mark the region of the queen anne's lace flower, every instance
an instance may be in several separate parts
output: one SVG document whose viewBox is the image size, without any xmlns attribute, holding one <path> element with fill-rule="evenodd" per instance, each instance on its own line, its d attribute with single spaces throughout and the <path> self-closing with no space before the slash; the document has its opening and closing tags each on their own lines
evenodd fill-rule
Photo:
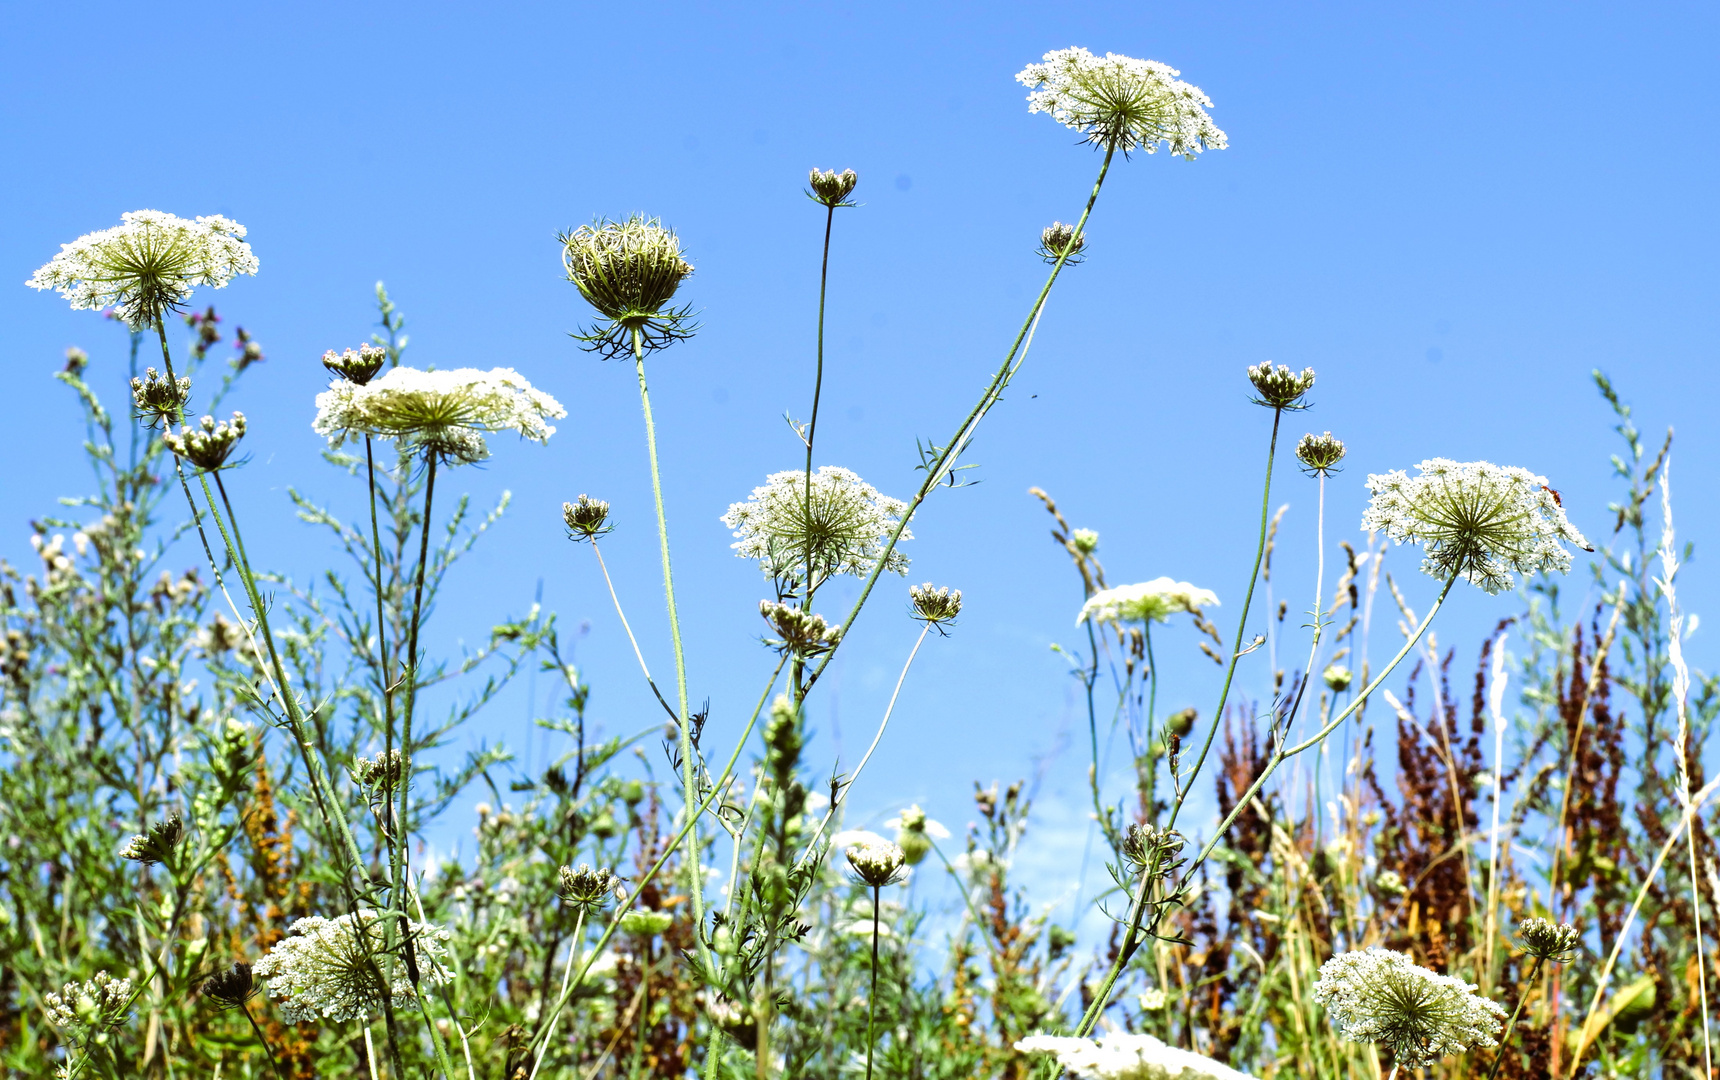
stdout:
<svg viewBox="0 0 1720 1080">
<path fill-rule="evenodd" d="M 1109 53 L 1101 59 L 1082 47 L 1046 52 L 1042 62 L 1027 65 L 1015 78 L 1031 89 L 1028 99 L 1031 113 L 1045 112 L 1066 126 L 1085 134 L 1088 141 L 1127 152 L 1137 149 L 1154 154 L 1161 144 L 1191 160 L 1203 149 L 1225 149 L 1228 140 L 1204 110 L 1213 103 L 1199 88 L 1176 78 L 1181 72 L 1162 63 Z"/>
<path fill-rule="evenodd" d="M 77 309 L 97 310 L 113 306 L 133 330 L 154 324 L 165 311 L 178 309 L 198 285 L 221 289 L 239 274 L 256 274 L 259 262 L 244 239 L 246 228 L 220 215 L 186 219 L 154 210 L 124 212 L 120 226 L 87 234 L 62 247 L 60 253 L 34 273 L 25 285 L 38 289 L 55 289 Z"/>
<path fill-rule="evenodd" d="M 1582 534 L 1568 521 L 1557 495 L 1544 478 L 1517 467 L 1500 467 L 1485 461 L 1462 463 L 1436 457 L 1419 463 L 1416 478 L 1400 470 L 1368 476 L 1367 485 L 1373 500 L 1361 519 L 1364 531 L 1382 531 L 1398 543 L 1420 543 L 1424 551 L 1423 572 L 1443 580 L 1457 573 L 1490 594 L 1511 590 L 1517 582 L 1513 572 L 1526 574 L 1568 572 L 1573 560 L 1561 540 L 1592 551 Z"/>
<path fill-rule="evenodd" d="M 254 976 L 266 982 L 269 995 L 278 1001 L 283 1020 L 292 1023 L 322 1019 L 338 1021 L 375 1016 L 382 1010 L 385 984 L 393 1001 L 411 1001 L 415 994 L 403 959 L 383 953 L 385 928 L 374 912 L 362 911 L 357 922 L 351 914 L 332 919 L 312 916 L 294 921 L 287 935 L 251 968 Z M 442 962 L 450 932 L 431 924 L 408 923 L 421 981 L 439 985 L 451 980 L 451 973 Z"/>
<path fill-rule="evenodd" d="M 1325 1006 L 1339 1036 L 1358 1043 L 1377 1043 L 1388 1048 L 1399 1065 L 1420 1068 L 1475 1046 L 1492 1047 L 1506 1014 L 1499 1004 L 1475 994 L 1476 986 L 1416 965 L 1404 954 L 1379 948 L 1340 953 L 1323 964 L 1313 990 L 1315 1001 Z"/>
<path fill-rule="evenodd" d="M 1123 586 L 1099 591 L 1087 600 L 1077 617 L 1077 625 L 1090 620 L 1097 622 L 1166 622 L 1173 613 L 1184 612 L 1199 615 L 1203 607 L 1220 605 L 1214 592 L 1166 577 L 1160 577 L 1147 582 Z"/>
<path fill-rule="evenodd" d="M 132 999 L 132 984 L 129 978 L 114 979 L 104 970 L 83 983 L 65 983 L 59 993 L 47 993 L 43 999 L 47 1018 L 51 1023 L 65 1031 L 72 1040 L 80 1043 L 117 1027 L 124 1022 Z"/>
<path fill-rule="evenodd" d="M 477 462 L 490 456 L 482 434 L 512 430 L 533 441 L 544 443 L 556 429 L 545 420 L 564 417 L 567 411 L 553 397 L 538 390 L 511 368 L 428 371 L 399 366 L 364 386 L 340 378 L 316 398 L 318 412 L 312 427 L 338 448 L 347 439 L 365 435 L 397 439 L 405 447 L 433 454 L 452 462 Z"/>
<path fill-rule="evenodd" d="M 884 548 L 884 541 L 902 519 L 907 504 L 884 495 L 846 468 L 824 465 L 812 475 L 809 498 L 804 471 L 785 471 L 770 475 L 765 485 L 755 488 L 749 501 L 732 504 L 721 520 L 738 540 L 731 545 L 739 557 L 757 559 L 765 573 L 775 576 L 804 574 L 809 561 L 819 581 L 839 574 L 866 575 Z M 884 569 L 906 575 L 909 560 L 893 548 Z M 903 529 L 901 539 L 912 539 L 911 531 Z"/>
<path fill-rule="evenodd" d="M 1080 1077 L 1096 1080 L 1253 1080 L 1250 1076 L 1207 1057 L 1166 1044 L 1151 1035 L 1116 1032 L 1093 1039 L 1039 1035 L 1022 1039 L 1014 1044 L 1016 1051 L 1054 1053 L 1060 1064 Z"/>
<path fill-rule="evenodd" d="M 905 863 L 905 853 L 896 844 L 886 841 L 876 844 L 861 844 L 848 847 L 845 853 L 847 860 L 859 878 L 870 887 L 879 888 L 894 882 Z"/>
</svg>

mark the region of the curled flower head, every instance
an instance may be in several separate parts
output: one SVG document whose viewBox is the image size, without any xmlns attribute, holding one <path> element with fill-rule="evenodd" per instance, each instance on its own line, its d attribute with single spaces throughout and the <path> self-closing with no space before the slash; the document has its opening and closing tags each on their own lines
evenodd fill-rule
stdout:
<svg viewBox="0 0 1720 1080">
<path fill-rule="evenodd" d="M 905 863 L 905 852 L 895 844 L 886 841 L 880 844 L 860 844 L 846 848 L 845 854 L 848 862 L 862 882 L 876 889 L 895 882 Z"/>
<path fill-rule="evenodd" d="M 381 369 L 388 356 L 388 351 L 380 346 L 367 344 L 355 349 L 349 348 L 340 354 L 328 349 L 322 357 L 322 363 L 329 371 L 352 383 L 362 386 L 368 384 Z"/>
<path fill-rule="evenodd" d="M 155 368 L 148 367 L 143 377 L 133 377 L 130 384 L 136 414 L 150 425 L 160 422 L 170 424 L 178 420 L 190 395 L 191 379 L 185 376 L 174 378 L 159 374 Z"/>
<path fill-rule="evenodd" d="M 778 602 L 762 600 L 759 606 L 761 614 L 777 635 L 777 639 L 766 641 L 781 651 L 804 659 L 824 654 L 834 648 L 841 641 L 842 627 L 829 625 L 823 616 L 805 612 L 799 608 Z"/>
<path fill-rule="evenodd" d="M 1334 663 L 1326 667 L 1322 674 L 1323 681 L 1330 690 L 1340 693 L 1347 689 L 1353 681 L 1353 674 L 1347 666 Z"/>
<path fill-rule="evenodd" d="M 397 1008 L 416 996 L 406 964 L 384 950 L 385 927 L 375 911 L 363 910 L 333 919 L 314 916 L 295 920 L 284 937 L 252 967 L 252 974 L 265 982 L 269 995 L 278 1002 L 282 1018 L 290 1024 L 319 1019 L 337 1021 L 372 1017 L 381 1013 L 385 999 L 391 998 Z M 449 931 L 430 924 L 407 921 L 403 931 L 412 938 L 412 957 L 422 981 L 440 986 L 452 978 L 445 963 Z"/>
<path fill-rule="evenodd" d="M 152 824 L 146 834 L 133 836 L 119 851 L 119 857 L 146 865 L 168 862 L 173 851 L 183 839 L 185 830 L 182 819 L 176 814 L 163 821 Z"/>
<path fill-rule="evenodd" d="M 935 839 L 946 839 L 950 837 L 948 829 L 938 822 L 929 818 L 916 803 L 905 809 L 895 818 L 885 822 L 885 826 L 897 830 L 895 843 L 903 852 L 907 865 L 917 866 L 931 850 Z"/>
<path fill-rule="evenodd" d="M 1414 965 L 1406 955 L 1378 947 L 1338 954 L 1322 965 L 1314 990 L 1314 1000 L 1325 1006 L 1339 1036 L 1354 1042 L 1385 1045 L 1400 1066 L 1423 1067 L 1476 1046 L 1493 1047 L 1506 1011 L 1496 1003 L 1475 993 L 1475 985 Z"/>
<path fill-rule="evenodd" d="M 1045 262 L 1055 264 L 1061 259 L 1065 265 L 1074 265 L 1084 260 L 1085 235 L 1076 235 L 1074 226 L 1055 220 L 1052 225 L 1042 231 L 1038 253 Z"/>
<path fill-rule="evenodd" d="M 1575 927 L 1569 924 L 1556 924 L 1541 917 L 1530 917 L 1523 920 L 1518 929 L 1518 941 L 1527 954 L 1543 961 L 1562 964 L 1570 962 L 1581 941 L 1581 935 Z"/>
<path fill-rule="evenodd" d="M 216 1001 L 223 1010 L 243 1007 L 258 989 L 251 965 L 243 962 L 234 962 L 228 970 L 216 973 L 202 983 L 202 993 Z"/>
<path fill-rule="evenodd" d="M 545 420 L 564 417 L 567 411 L 551 396 L 538 390 L 511 368 L 427 371 L 401 366 L 363 386 L 343 379 L 332 383 L 316 400 L 318 412 L 312 427 L 336 448 L 349 439 L 365 435 L 396 439 L 401 446 L 456 464 L 486 460 L 490 452 L 482 435 L 511 430 L 532 441 L 545 442 L 556 429 Z"/>
<path fill-rule="evenodd" d="M 563 515 L 569 538 L 576 541 L 592 540 L 610 531 L 612 526 L 608 525 L 609 504 L 601 500 L 593 499 L 582 493 L 575 502 L 563 502 Z"/>
<path fill-rule="evenodd" d="M 87 234 L 62 247 L 60 253 L 34 273 L 25 285 L 38 289 L 55 289 L 77 309 L 98 310 L 111 307 L 132 330 L 159 324 L 165 312 L 179 310 L 197 285 L 222 288 L 239 274 L 256 274 L 258 261 L 245 241 L 246 228 L 218 214 L 189 220 L 152 209 L 123 213 L 121 226 Z"/>
<path fill-rule="evenodd" d="M 858 176 L 851 168 L 840 173 L 833 170 L 821 170 L 814 168 L 810 171 L 808 196 L 817 202 L 831 209 L 856 205 L 846 200 L 857 184 Z"/>
<path fill-rule="evenodd" d="M 1296 455 L 1304 471 L 1310 475 L 1326 476 L 1337 470 L 1338 464 L 1346 454 L 1345 444 L 1334 437 L 1327 431 L 1321 435 L 1305 434 L 1296 446 Z"/>
<path fill-rule="evenodd" d="M 1162 145 L 1190 160 L 1203 149 L 1224 149 L 1228 139 L 1204 111 L 1213 104 L 1199 88 L 1176 78 L 1181 72 L 1164 64 L 1110 53 L 1101 59 L 1082 47 L 1047 52 L 1040 63 L 1028 64 L 1015 78 L 1029 89 L 1029 113 L 1044 112 L 1063 125 L 1084 134 L 1088 142 L 1127 153 L 1137 149 L 1151 154 Z"/>
<path fill-rule="evenodd" d="M 217 422 L 213 416 L 206 415 L 201 418 L 199 429 L 186 428 L 179 433 L 168 432 L 163 437 L 163 442 L 170 451 L 200 469 L 212 471 L 222 467 L 246 432 L 246 420 L 243 414 L 235 411 L 229 421 Z"/>
<path fill-rule="evenodd" d="M 1086 601 L 1077 617 L 1077 625 L 1087 621 L 1116 623 L 1153 621 L 1166 622 L 1176 611 L 1199 615 L 1204 607 L 1219 605 L 1219 600 L 1213 592 L 1165 576 L 1146 582 L 1098 591 Z"/>
<path fill-rule="evenodd" d="M 643 349 L 654 350 L 691 335 L 696 328 L 689 323 L 690 308 L 667 308 L 682 281 L 695 270 L 682 256 L 679 239 L 656 219 L 634 214 L 623 221 L 602 220 L 559 235 L 567 278 L 606 321 L 578 337 L 587 347 L 611 358 L 631 351 L 635 331 Z"/>
<path fill-rule="evenodd" d="M 1038 1035 L 1018 1040 L 1013 1047 L 1019 1052 L 1053 1053 L 1063 1067 L 1085 1080 L 1253 1080 L 1250 1076 L 1212 1059 L 1165 1043 L 1150 1035 L 1113 1032 L 1094 1039 Z"/>
<path fill-rule="evenodd" d="M 737 542 L 731 545 L 739 557 L 757 559 L 765 573 L 777 578 L 804 575 L 809 565 L 818 583 L 841 573 L 864 577 L 884 550 L 885 538 L 894 532 L 907 508 L 902 501 L 885 496 L 848 469 L 824 465 L 812 475 L 809 493 L 804 472 L 791 470 L 770 475 L 764 485 L 754 489 L 749 501 L 732 504 L 720 520 L 732 530 Z M 893 548 L 884 569 L 906 575 L 908 559 Z M 912 539 L 911 531 L 903 528 L 900 539 Z"/>
<path fill-rule="evenodd" d="M 125 1022 L 132 999 L 132 984 L 129 978 L 114 979 L 106 971 L 100 971 L 91 979 L 81 983 L 67 982 L 59 993 L 45 993 L 43 1000 L 48 1021 L 68 1034 L 73 1042 L 82 1044 L 119 1027 Z"/>
<path fill-rule="evenodd" d="M 1487 462 L 1461 463 L 1437 457 L 1418 464 L 1419 475 L 1412 478 L 1400 470 L 1369 476 L 1366 484 L 1373 498 L 1361 521 L 1364 531 L 1382 531 L 1398 543 L 1420 543 L 1424 549 L 1423 572 L 1442 580 L 1458 574 L 1492 595 L 1515 587 L 1515 574 L 1569 572 L 1573 558 L 1562 542 L 1592 550 L 1580 532 L 1568 520 L 1557 495 L 1543 478 L 1518 467 L 1500 467 Z"/>
<path fill-rule="evenodd" d="M 933 625 L 953 623 L 960 613 L 963 605 L 961 590 L 953 590 L 948 587 L 934 588 L 930 581 L 918 586 L 911 586 L 909 590 L 914 619 Z"/>
<path fill-rule="evenodd" d="M 608 868 L 595 869 L 582 862 L 577 867 L 563 866 L 559 868 L 560 896 L 570 905 L 583 908 L 590 912 L 598 910 L 605 906 L 620 886 L 620 879 Z"/>
<path fill-rule="evenodd" d="M 1247 375 L 1258 396 L 1253 399 L 1257 404 L 1283 411 L 1306 409 L 1309 405 L 1302 400 L 1307 391 L 1313 386 L 1316 378 L 1315 370 L 1309 366 L 1297 374 L 1283 364 L 1275 368 L 1268 361 L 1247 368 Z"/>
</svg>

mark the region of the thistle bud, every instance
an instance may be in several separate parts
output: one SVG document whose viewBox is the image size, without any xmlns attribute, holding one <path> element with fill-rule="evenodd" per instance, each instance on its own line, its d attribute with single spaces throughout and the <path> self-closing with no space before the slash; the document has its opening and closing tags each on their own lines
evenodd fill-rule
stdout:
<svg viewBox="0 0 1720 1080">
<path fill-rule="evenodd" d="M 607 502 L 590 498 L 582 493 L 576 502 L 563 502 L 564 521 L 568 530 L 568 537 L 576 542 L 591 540 L 610 531 L 612 527 L 606 524 L 610 506 Z"/>
<path fill-rule="evenodd" d="M 1351 684 L 1353 680 L 1353 675 L 1349 668 L 1340 664 L 1331 664 L 1324 671 L 1322 677 L 1327 687 L 1334 692 L 1340 693 L 1346 690 Z"/>
<path fill-rule="evenodd" d="M 1328 431 L 1318 436 L 1311 433 L 1304 435 L 1297 445 L 1296 454 L 1304 471 L 1310 475 L 1326 476 L 1334 471 L 1346 452 L 1345 444 Z"/>
<path fill-rule="evenodd" d="M 895 882 L 905 862 L 905 855 L 902 849 L 893 843 L 886 842 L 881 844 L 864 844 L 851 847 L 846 850 L 846 858 L 860 880 L 872 888 L 879 888 Z"/>
<path fill-rule="evenodd" d="M 810 171 L 808 196 L 815 201 L 832 209 L 855 204 L 846 201 L 857 184 L 857 174 L 851 169 L 838 173 L 833 170 L 821 170 L 814 168 Z"/>
<path fill-rule="evenodd" d="M 170 431 L 163 435 L 163 442 L 170 451 L 199 469 L 213 471 L 223 466 L 246 432 L 246 418 L 236 410 L 228 421 L 217 422 L 214 417 L 206 415 L 201 418 L 198 429 L 192 429 L 187 425 L 177 434 Z"/>
<path fill-rule="evenodd" d="M 157 421 L 171 422 L 178 419 L 190 395 L 191 379 L 183 376 L 173 379 L 159 374 L 155 368 L 149 367 L 142 378 L 134 377 L 131 381 L 132 393 L 137 416 L 152 427 Z"/>
<path fill-rule="evenodd" d="M 135 835 L 119 850 L 119 855 L 125 859 L 151 865 L 168 861 L 172 852 L 184 837 L 184 827 L 181 818 L 176 814 L 166 820 L 151 825 L 146 835 Z"/>
<path fill-rule="evenodd" d="M 1048 263 L 1056 263 L 1061 259 L 1067 265 L 1078 263 L 1084 259 L 1085 235 L 1076 235 L 1074 226 L 1055 221 L 1051 226 L 1043 230 L 1038 254 Z"/>
<path fill-rule="evenodd" d="M 915 619 L 930 624 L 952 623 L 962 610 L 962 594 L 960 590 L 952 590 L 948 587 L 934 588 L 931 582 L 918 586 L 911 586 L 909 591 Z"/>
<path fill-rule="evenodd" d="M 1254 400 L 1257 404 L 1281 410 L 1294 410 L 1308 407 L 1301 399 L 1315 382 L 1315 371 L 1310 367 L 1297 374 L 1285 365 L 1279 365 L 1276 369 L 1267 362 L 1247 368 L 1247 375 L 1258 395 Z"/>
<path fill-rule="evenodd" d="M 609 869 L 594 869 L 586 863 L 581 863 L 577 868 L 566 866 L 559 867 L 560 895 L 567 904 L 583 908 L 588 912 L 599 910 L 606 905 L 611 895 L 619 889 L 620 879 Z"/>
<path fill-rule="evenodd" d="M 1555 924 L 1545 918 L 1531 917 L 1524 920 L 1519 926 L 1518 941 L 1527 954 L 1543 961 L 1562 964 L 1570 962 L 1580 942 L 1580 934 L 1571 924 Z"/>
<path fill-rule="evenodd" d="M 242 962 L 234 962 L 229 970 L 215 974 L 203 983 L 202 992 L 219 1003 L 223 1010 L 243 1007 L 258 989 L 250 965 Z"/>
<path fill-rule="evenodd" d="M 326 351 L 322 358 L 323 365 L 331 372 L 356 385 L 366 385 L 374 378 L 384 365 L 388 355 L 387 350 L 379 345 L 362 345 L 356 350 L 349 348 L 338 354 L 332 350 Z"/>
</svg>

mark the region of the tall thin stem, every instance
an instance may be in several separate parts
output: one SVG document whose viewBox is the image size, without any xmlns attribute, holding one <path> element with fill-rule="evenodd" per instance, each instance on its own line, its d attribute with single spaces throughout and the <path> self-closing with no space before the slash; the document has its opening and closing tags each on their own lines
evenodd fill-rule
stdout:
<svg viewBox="0 0 1720 1080">
<path fill-rule="evenodd" d="M 576 925 L 569 943 L 569 951 L 559 1000 L 565 1000 L 570 990 L 569 985 L 577 962 L 587 907 L 581 905 L 576 915 Z M 535 1061 L 529 1080 L 535 1080 L 546 1056 L 562 1011 L 558 1008 L 551 1018 L 546 1030 L 542 1047 Z"/>
<path fill-rule="evenodd" d="M 819 304 L 816 341 L 816 371 L 812 407 L 805 440 L 805 486 L 804 509 L 807 520 L 811 522 L 811 497 L 813 462 L 813 451 L 821 396 L 824 361 L 824 334 L 830 246 L 833 224 L 835 203 L 827 204 L 827 218 L 821 266 Z M 813 543 L 809 535 L 806 553 L 806 582 L 803 609 L 809 611 L 816 586 L 813 563 Z"/>
<path fill-rule="evenodd" d="M 873 1069 L 873 1058 L 875 1042 L 875 1024 L 878 978 L 880 887 L 875 885 L 871 888 L 873 892 L 873 907 L 871 953 L 871 988 L 868 1003 L 868 1029 L 866 1071 L 867 1080 L 871 1080 Z"/>
<path fill-rule="evenodd" d="M 1492 1066 L 1488 1074 L 1487 1080 L 1494 1080 L 1497 1076 L 1509 1046 L 1509 1042 L 1522 1009 L 1527 999 L 1529 992 L 1539 974 L 1544 962 L 1543 958 L 1537 957 L 1523 989 L 1519 991 L 1518 999 L 1499 1042 L 1499 1047 Z"/>
<path fill-rule="evenodd" d="M 619 601 L 618 596 L 594 536 L 590 541 L 612 600 L 648 685 L 659 702 L 672 718 L 676 718 L 675 711 L 664 698 L 651 675 L 639 645 Z"/>
<path fill-rule="evenodd" d="M 392 903 L 405 915 L 406 876 L 410 874 L 410 791 L 412 776 L 412 729 L 420 671 L 419 650 L 423 595 L 428 566 L 428 551 L 432 525 L 433 497 L 439 456 L 433 452 L 426 455 L 426 483 L 419 558 L 415 577 L 413 606 L 408 628 L 408 639 L 403 678 L 406 694 L 402 717 L 400 774 L 396 782 L 399 792 L 399 802 L 395 817 L 398 858 L 394 867 Z M 407 959 L 416 972 L 415 950 L 408 934 L 406 940 Z"/>
</svg>

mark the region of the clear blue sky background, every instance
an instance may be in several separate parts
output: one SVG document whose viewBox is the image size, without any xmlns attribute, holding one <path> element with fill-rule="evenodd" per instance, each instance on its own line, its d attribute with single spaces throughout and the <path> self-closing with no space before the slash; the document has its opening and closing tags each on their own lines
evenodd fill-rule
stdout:
<svg viewBox="0 0 1720 1080">
<path fill-rule="evenodd" d="M 1044 274 L 1032 252 L 1040 227 L 1077 214 L 1099 159 L 1046 117 L 1028 115 L 1013 73 L 1048 49 L 1076 44 L 1167 61 L 1210 94 L 1233 147 L 1192 162 L 1143 155 L 1115 169 L 1090 226 L 1091 257 L 1059 285 L 1022 378 L 974 446 L 976 488 L 937 494 L 914 525 L 912 576 L 962 587 L 970 609 L 953 638 L 932 642 L 910 677 L 893 730 L 854 796 L 857 825 L 913 799 L 956 828 L 971 817 L 970 781 L 1025 776 L 1047 755 L 1044 841 L 1079 834 L 1084 761 L 1071 687 L 1048 644 L 1071 639 L 1080 590 L 1027 487 L 1047 487 L 1077 524 L 1097 528 L 1114 582 L 1172 574 L 1218 591 L 1220 624 L 1232 630 L 1252 548 L 1268 413 L 1247 403 L 1243 367 L 1264 360 L 1318 369 L 1317 408 L 1289 423 L 1340 434 L 1352 457 L 1330 494 L 1329 538 L 1356 538 L 1364 475 L 1436 455 L 1523 465 L 1548 475 L 1591 538 L 1609 532 L 1611 434 L 1587 372 L 1607 368 L 1651 435 L 1677 424 L 1674 476 L 1685 537 L 1714 536 L 1716 16 L 1711 5 L 1457 4 L 163 4 L 10 5 L 0 12 L 0 141 L 8 164 L 0 229 L 0 314 L 15 453 L 0 481 L 0 553 L 27 564 L 27 521 L 86 484 L 71 400 L 50 375 L 68 344 L 89 348 L 99 392 L 122 401 L 123 332 L 20 283 L 62 243 L 136 208 L 229 215 L 249 226 L 262 273 L 200 298 L 258 335 L 268 355 L 233 403 L 251 416 L 250 463 L 234 480 L 258 557 L 306 581 L 332 557 L 324 539 L 291 517 L 288 485 L 354 511 L 360 488 L 323 464 L 310 425 L 323 350 L 365 340 L 379 277 L 408 315 L 417 365 L 515 366 L 572 410 L 548 448 L 498 443 L 492 463 L 451 480 L 482 500 L 511 489 L 514 510 L 452 585 L 432 632 L 445 649 L 526 608 L 536 588 L 570 626 L 590 620 L 577 657 L 594 687 L 593 716 L 612 731 L 632 731 L 654 717 L 589 554 L 562 539 L 558 504 L 584 490 L 615 504 L 612 568 L 656 670 L 670 672 L 636 388 L 626 366 L 600 363 L 565 336 L 587 317 L 560 271 L 554 232 L 600 215 L 648 211 L 678 229 L 698 270 L 682 294 L 704 312 L 700 336 L 652 362 L 695 698 L 712 698 L 711 746 L 726 748 L 769 665 L 756 637 L 757 571 L 732 557 L 717 515 L 770 472 L 796 465 L 782 413 L 807 413 L 822 214 L 800 194 L 808 166 L 858 169 L 862 208 L 841 213 L 834 244 L 826 405 L 818 461 L 850 466 L 889 493 L 912 490 L 915 436 L 944 438 L 992 371 Z M 817 704 L 814 768 L 858 756 L 914 635 L 901 582 L 887 582 Z M 1314 524 L 1311 483 L 1284 469 L 1280 593 L 1305 606 Z M 1165 703 L 1211 709 L 1215 673 L 1182 627 L 1164 637 Z M 1488 626 L 1517 606 L 1463 588 L 1440 632 L 1468 667 Z M 531 704 L 516 694 L 482 730 L 522 746 Z M 1716 592 L 1700 547 L 1683 595 L 1700 612 Z M 1435 591 L 1403 552 L 1394 565 L 1417 603 Z M 1259 658 L 1241 673 L 1249 694 L 1270 687 Z M 1699 666 L 1715 663 L 1704 631 L 1689 646 Z M 1045 860 L 1071 875 L 1067 845 Z"/>
</svg>

